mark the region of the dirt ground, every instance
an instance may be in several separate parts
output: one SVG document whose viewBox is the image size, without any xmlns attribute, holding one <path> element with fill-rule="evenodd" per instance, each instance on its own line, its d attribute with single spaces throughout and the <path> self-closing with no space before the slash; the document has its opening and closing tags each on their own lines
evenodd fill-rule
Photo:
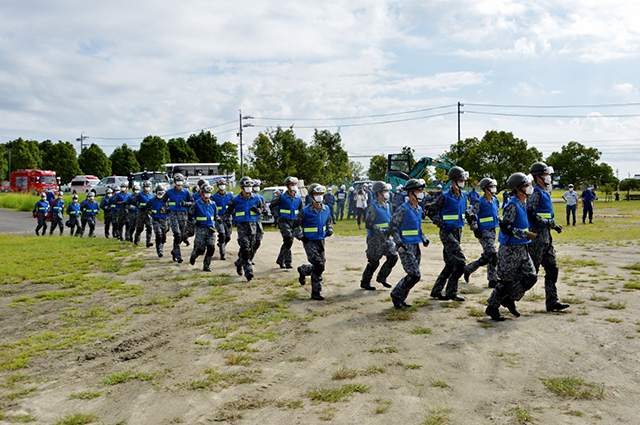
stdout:
<svg viewBox="0 0 640 425">
<path fill-rule="evenodd" d="M 638 273 L 621 267 L 638 263 L 638 241 L 606 245 L 557 245 L 560 269 L 559 294 L 573 305 L 563 313 L 545 313 L 543 279 L 519 305 L 522 316 L 516 319 L 505 310 L 506 322 L 494 323 L 484 316 L 485 301 L 489 294 L 483 268 L 472 276 L 470 285 L 460 284 L 465 303 L 429 300 L 429 290 L 442 266 L 442 245 L 436 240 L 423 253 L 422 278 L 408 298 L 415 308 L 403 312 L 393 311 L 388 289 L 362 291 L 358 285 L 365 262 L 365 238 L 336 236 L 328 240 L 323 302 L 309 301 L 310 285 L 299 286 L 296 270 L 280 270 L 275 263 L 281 240 L 278 232 L 268 232 L 256 257 L 256 278 L 250 282 L 236 275 L 232 261 L 213 260 L 213 274 L 201 273 L 201 258 L 196 267 L 156 258 L 154 249 L 138 249 L 144 268 L 125 275 L 94 273 L 141 287 L 138 293 L 98 291 L 88 295 L 16 305 L 17 298 L 60 289 L 58 284 L 19 283 L 0 296 L 2 340 L 4 344 L 48 331 L 60 333 L 65 318 L 78 317 L 75 326 L 89 325 L 106 334 L 88 343 L 54 349 L 32 356 L 25 368 L 0 371 L 1 411 L 6 415 L 32 415 L 38 424 L 53 424 L 66 414 L 85 413 L 95 415 L 97 424 L 206 424 L 217 422 L 244 424 L 312 424 L 329 422 L 343 424 L 517 424 L 630 424 L 639 422 L 640 378 L 640 306 Z M 548 390 L 545 381 L 564 377 L 580 379 L 604 388 L 604 397 L 582 395 L 562 397 Z M 480 255 L 480 245 L 468 240 L 462 244 L 469 261 Z M 306 261 L 300 242 L 293 244 L 295 266 Z M 389 279 L 395 284 L 404 274 L 399 262 Z M 229 246 L 228 258 L 236 257 L 235 235 Z M 331 395 L 344 398 L 334 402 L 327 401 Z"/>
</svg>

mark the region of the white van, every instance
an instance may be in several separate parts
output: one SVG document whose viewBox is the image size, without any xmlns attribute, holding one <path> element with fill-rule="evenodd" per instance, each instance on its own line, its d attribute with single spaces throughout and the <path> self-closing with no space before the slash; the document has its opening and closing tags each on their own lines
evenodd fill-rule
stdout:
<svg viewBox="0 0 640 425">
<path fill-rule="evenodd" d="M 70 189 L 73 194 L 84 193 L 88 193 L 95 186 L 101 181 L 98 177 L 91 175 L 82 175 L 74 177 L 70 184 Z"/>
</svg>

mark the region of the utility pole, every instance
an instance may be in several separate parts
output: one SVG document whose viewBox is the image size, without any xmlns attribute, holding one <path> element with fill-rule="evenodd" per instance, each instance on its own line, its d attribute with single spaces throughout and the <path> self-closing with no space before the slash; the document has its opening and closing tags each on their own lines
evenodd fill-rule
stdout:
<svg viewBox="0 0 640 425">
<path fill-rule="evenodd" d="M 83 133 L 82 131 L 81 134 L 80 138 L 75 139 L 80 142 L 80 148 L 81 146 L 80 153 L 82 153 L 84 146 L 83 141 L 84 143 L 84 140 L 89 138 L 89 136 L 84 136 Z"/>
<path fill-rule="evenodd" d="M 465 112 L 463 111 L 461 111 L 461 107 L 465 107 L 463 106 L 465 105 L 460 102 L 457 103 L 458 109 L 458 141 L 462 140 L 461 139 L 461 120 L 460 116 Z"/>
<path fill-rule="evenodd" d="M 253 119 L 253 117 L 248 115 L 243 117 L 240 109 L 239 112 L 239 131 L 236 135 L 239 137 L 240 145 L 240 157 L 241 173 L 241 177 L 244 177 L 244 173 L 243 152 L 243 128 L 248 127 L 253 127 L 253 124 L 247 123 L 243 125 L 243 119 Z"/>
</svg>

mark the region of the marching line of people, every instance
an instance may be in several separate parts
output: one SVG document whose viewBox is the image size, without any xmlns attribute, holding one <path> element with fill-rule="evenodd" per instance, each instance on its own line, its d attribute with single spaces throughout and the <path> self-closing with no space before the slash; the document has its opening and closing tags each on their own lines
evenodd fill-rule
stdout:
<svg viewBox="0 0 640 425">
<path fill-rule="evenodd" d="M 226 246 L 230 241 L 235 223 L 239 250 L 234 264 L 238 275 L 244 275 L 248 282 L 254 278 L 254 259 L 264 235 L 260 217 L 270 212 L 282 236 L 282 245 L 275 262 L 282 269 L 293 269 L 292 246 L 296 238 L 302 242 L 309 263 L 298 266 L 299 283 L 304 286 L 308 275 L 311 281 L 311 299 L 322 300 L 322 275 L 325 269 L 325 239 L 333 234 L 333 223 L 343 219 L 344 209 L 348 205 L 347 219 L 357 215 L 358 225 L 365 224 L 367 264 L 360 279 L 360 288 L 369 291 L 377 290 L 371 283 L 377 269 L 376 282 L 389 289 L 393 306 L 398 309 L 410 307 L 407 300 L 410 291 L 421 279 L 421 247 L 429 247 L 429 241 L 422 230 L 422 221 L 427 215 L 438 229 L 443 248 L 444 267 L 434 283 L 430 296 L 438 300 L 466 301 L 458 292 L 458 283 L 461 277 L 468 283 L 471 274 L 486 265 L 488 285 L 492 290 L 485 313 L 494 320 L 504 320 L 499 307 L 505 307 L 516 317 L 521 316 L 515 305 L 537 282 L 540 265 L 545 271 L 546 311 L 557 311 L 569 308 L 568 304 L 560 303 L 557 292 L 558 269 L 551 231 L 561 233 L 562 227 L 555 220 L 550 195 L 553 169 L 540 161 L 530 167 L 530 176 L 517 172 L 509 177 L 507 184 L 512 193 L 500 218 L 496 179 L 484 178 L 478 184 L 481 194 L 474 190 L 467 194 L 463 189 L 470 175 L 461 167 L 455 166 L 448 171 L 449 189 L 444 191 L 439 187 L 429 207 L 425 208 L 426 184 L 423 179 L 410 179 L 392 198 L 391 186 L 383 182 L 365 184 L 357 191 L 341 186 L 336 193 L 317 183 L 310 185 L 307 202 L 303 202 L 298 190 L 298 178 L 291 176 L 284 180 L 284 193 L 275 193 L 268 210 L 263 197 L 259 194 L 261 182 L 245 176 L 239 181 L 240 193 L 236 195 L 226 191 L 226 179 L 216 182 L 217 190 L 202 178 L 193 194 L 184 186 L 185 178 L 180 172 L 173 176 L 173 186 L 166 191 L 158 185 L 152 194 L 150 181 L 142 182 L 142 192 L 135 184 L 131 195 L 125 183 L 115 195 L 110 188 L 99 204 L 91 193 L 80 204 L 76 194 L 65 210 L 62 193 L 50 202 L 43 192 L 32 213 L 38 220 L 36 235 L 46 234 L 48 215 L 51 220 L 51 235 L 57 226 L 62 236 L 64 211 L 70 217 L 65 224 L 73 235 L 82 237 L 88 224 L 90 237 L 95 237 L 95 221 L 100 208 L 105 212 L 105 237 L 109 238 L 110 226 L 115 238 L 139 244 L 142 232 L 146 231 L 146 246 L 151 248 L 153 232 L 158 257 L 163 257 L 163 248 L 170 228 L 173 236 L 172 262 L 183 263 L 181 245 L 189 246 L 189 237 L 195 236 L 189 261 L 192 266 L 204 254 L 203 271 L 211 271 L 211 263 L 217 243 L 221 260 L 226 260 Z M 468 263 L 461 246 L 462 231 L 467 223 L 482 247 L 481 257 Z M 387 279 L 399 259 L 406 275 L 394 286 Z M 496 251 L 496 232 L 499 247 Z"/>
</svg>

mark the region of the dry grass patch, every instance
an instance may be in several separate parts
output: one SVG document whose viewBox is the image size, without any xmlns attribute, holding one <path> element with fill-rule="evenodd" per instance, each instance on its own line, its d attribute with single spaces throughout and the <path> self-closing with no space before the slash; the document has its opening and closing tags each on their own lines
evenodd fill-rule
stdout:
<svg viewBox="0 0 640 425">
<path fill-rule="evenodd" d="M 605 384 L 589 383 L 579 378 L 568 376 L 569 377 L 549 378 L 543 378 L 542 381 L 546 388 L 551 392 L 562 398 L 567 398 L 587 400 L 594 399 L 602 399 L 605 395 Z"/>
<path fill-rule="evenodd" d="M 358 372 L 354 369 L 350 369 L 345 367 L 341 367 L 338 371 L 334 372 L 332 376 L 332 380 L 337 380 L 352 379 L 356 377 Z"/>
<path fill-rule="evenodd" d="M 339 388 L 329 389 L 316 389 L 309 391 L 306 395 L 313 401 L 333 403 L 338 402 L 347 401 L 356 393 L 367 393 L 370 388 L 369 386 L 357 383 L 345 385 Z"/>
</svg>

